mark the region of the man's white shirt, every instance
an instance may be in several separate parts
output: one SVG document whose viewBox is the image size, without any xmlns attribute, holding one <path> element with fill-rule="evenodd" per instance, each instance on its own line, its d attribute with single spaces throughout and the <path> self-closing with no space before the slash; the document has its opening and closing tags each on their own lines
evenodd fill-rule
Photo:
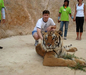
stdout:
<svg viewBox="0 0 86 75">
<path fill-rule="evenodd" d="M 50 18 L 49 17 L 47 22 L 45 22 L 44 23 L 43 18 L 40 18 L 37 22 L 35 27 L 34 30 L 35 31 L 37 31 L 37 28 L 41 29 L 41 31 L 46 31 L 46 29 L 50 26 L 54 26 L 55 25 L 54 21 Z"/>
</svg>

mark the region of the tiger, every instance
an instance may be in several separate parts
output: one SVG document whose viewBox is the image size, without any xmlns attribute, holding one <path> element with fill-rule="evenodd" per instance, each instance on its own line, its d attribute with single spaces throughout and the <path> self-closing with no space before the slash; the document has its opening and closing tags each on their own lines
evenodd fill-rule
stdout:
<svg viewBox="0 0 86 75">
<path fill-rule="evenodd" d="M 68 53 L 71 52 L 76 52 L 77 50 L 77 48 L 76 47 L 72 47 L 68 49 L 67 48 L 63 46 L 63 41 L 61 36 L 62 32 L 63 31 L 51 31 L 49 32 L 42 32 L 43 39 L 41 43 L 40 43 L 35 47 L 36 51 L 39 55 L 43 57 L 43 65 L 46 66 L 68 66 L 73 67 L 77 65 L 77 63 L 79 63 L 83 66 L 86 66 L 86 62 L 85 61 L 78 58 L 73 57 L 70 59 L 65 59 L 64 57 L 67 55 L 72 55 Z"/>
</svg>

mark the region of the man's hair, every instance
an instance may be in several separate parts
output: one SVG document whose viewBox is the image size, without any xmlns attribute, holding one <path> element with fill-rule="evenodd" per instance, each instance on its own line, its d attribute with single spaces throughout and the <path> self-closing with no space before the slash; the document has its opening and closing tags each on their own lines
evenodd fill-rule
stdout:
<svg viewBox="0 0 86 75">
<path fill-rule="evenodd" d="M 77 0 L 78 2 L 80 1 L 78 0 Z M 82 0 L 82 1 L 83 1 L 84 0 Z"/>
<path fill-rule="evenodd" d="M 68 3 L 67 6 L 69 6 L 69 0 L 65 0 L 63 1 Z M 65 5 L 64 3 L 63 7 Z"/>
<path fill-rule="evenodd" d="M 44 15 L 45 14 L 49 14 L 51 13 L 47 10 L 45 10 L 41 13 Z"/>
</svg>

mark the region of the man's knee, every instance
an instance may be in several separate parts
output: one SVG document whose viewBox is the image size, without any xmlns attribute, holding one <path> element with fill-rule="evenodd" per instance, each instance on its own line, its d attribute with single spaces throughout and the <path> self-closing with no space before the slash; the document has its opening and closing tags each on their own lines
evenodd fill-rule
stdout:
<svg viewBox="0 0 86 75">
<path fill-rule="evenodd" d="M 38 34 L 36 33 L 35 32 L 33 36 L 35 40 L 38 40 L 39 38 Z"/>
</svg>

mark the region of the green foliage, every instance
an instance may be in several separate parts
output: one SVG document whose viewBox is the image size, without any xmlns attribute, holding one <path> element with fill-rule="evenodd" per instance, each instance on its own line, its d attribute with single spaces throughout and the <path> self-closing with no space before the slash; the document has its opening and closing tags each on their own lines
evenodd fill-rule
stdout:
<svg viewBox="0 0 86 75">
<path fill-rule="evenodd" d="M 79 64 L 81 63 L 77 63 L 76 66 L 72 67 L 69 68 L 77 70 L 81 70 L 85 72 L 86 72 L 86 70 L 84 69 L 86 66 L 83 66 Z"/>
<path fill-rule="evenodd" d="M 86 66 L 84 66 L 79 63 L 77 63 L 76 66 L 72 67 L 69 68 L 77 70 L 82 70 L 82 71 L 86 72 L 86 70 L 84 69 Z M 79 58 L 77 57 L 73 54 L 68 54 L 63 56 L 64 59 L 68 59 L 72 60 L 73 58 L 82 59 L 82 58 Z M 85 59 L 83 59 L 83 60 L 84 60 Z"/>
<path fill-rule="evenodd" d="M 72 60 L 72 58 L 79 58 L 77 57 L 73 54 L 68 54 L 63 56 L 64 59 L 68 59 Z"/>
</svg>

